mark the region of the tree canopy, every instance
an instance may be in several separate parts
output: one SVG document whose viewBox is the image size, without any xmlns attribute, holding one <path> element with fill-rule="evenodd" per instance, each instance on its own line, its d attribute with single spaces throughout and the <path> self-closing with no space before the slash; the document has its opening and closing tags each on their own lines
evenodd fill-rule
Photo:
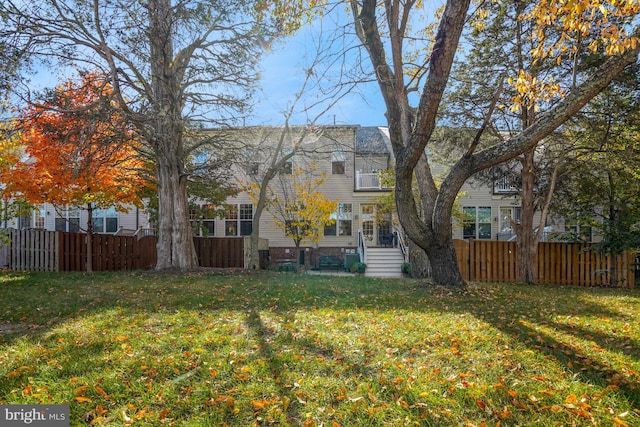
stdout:
<svg viewBox="0 0 640 427">
<path fill-rule="evenodd" d="M 35 3 L 8 1 L 0 3 L 0 46 L 12 45 L 13 49 L 1 52 L 6 58 L 17 53 L 20 60 L 37 60 L 51 63 L 52 67 L 66 66 L 70 63 L 99 68 L 103 74 L 109 76 L 113 89 L 112 97 L 128 121 L 133 125 L 154 165 L 158 190 L 158 256 L 157 269 L 187 269 L 197 265 L 189 218 L 189 205 L 186 192 L 189 174 L 186 163 L 193 149 L 201 147 L 201 140 L 193 146 L 185 136 L 186 130 L 200 127 L 205 120 L 208 126 L 226 127 L 245 116 L 251 104 L 251 92 L 258 80 L 257 63 L 260 55 L 273 39 L 293 31 L 315 2 L 268 0 L 190 0 L 175 2 L 168 0 L 149 0 L 138 3 L 121 0 L 82 2 L 63 0 L 46 0 Z"/>
<path fill-rule="evenodd" d="M 540 80 L 529 79 L 521 73 L 514 77 L 521 100 L 514 100 L 514 106 L 524 107 L 523 101 L 538 96 L 548 96 L 553 106 L 537 116 L 526 128 L 505 140 L 485 149 L 480 149 L 477 138 L 470 139 L 465 145 L 465 150 L 438 188 L 432 175 L 425 151 L 433 137 L 438 113 L 463 33 L 474 21 L 472 17 L 481 15 L 480 9 L 470 10 L 470 0 L 449 0 L 445 3 L 434 37 L 411 27 L 411 22 L 423 14 L 421 1 L 390 0 L 383 3 L 373 0 L 351 0 L 350 4 L 356 32 L 367 52 L 386 106 L 391 143 L 396 159 L 396 202 L 399 218 L 409 237 L 426 251 L 431 261 L 434 281 L 439 284 L 453 286 L 463 285 L 451 236 L 451 215 L 456 196 L 465 181 L 476 173 L 510 159 L 530 149 L 577 112 L 625 68 L 637 60 L 639 48 L 637 41 L 640 30 L 634 22 L 638 6 L 629 2 L 542 2 L 523 11 L 518 18 L 532 21 L 540 31 L 534 31 L 539 46 L 547 47 L 533 52 L 541 57 L 545 54 L 555 54 L 560 61 L 583 52 L 575 46 L 574 35 L 581 37 L 594 33 L 600 33 L 602 40 L 593 47 L 612 53 L 607 61 L 589 74 L 577 75 L 572 85 L 566 90 L 542 93 L 537 91 Z M 412 180 L 415 171 L 419 187 L 422 215 L 413 199 Z M 557 41 L 546 39 L 546 29 L 559 28 Z M 569 52 L 564 58 L 561 54 L 565 47 Z"/>
<path fill-rule="evenodd" d="M 564 132 L 570 143 L 564 173 L 569 178 L 561 188 L 557 204 L 559 213 L 568 218 L 570 225 L 579 226 L 584 231 L 592 231 L 603 238 L 595 248 L 607 254 L 619 254 L 626 250 L 640 248 L 640 188 L 637 184 L 640 180 L 640 97 L 637 92 L 639 81 L 637 65 L 622 74 L 608 89 L 604 91 L 565 127 Z"/>
<path fill-rule="evenodd" d="M 19 143 L 22 148 L 22 155 L 12 164 L 0 170 L 0 181 L 5 184 L 4 193 L 23 198 L 34 204 L 51 203 L 59 207 L 90 205 L 95 208 L 107 208 L 116 206 L 123 210 L 126 205 L 141 205 L 142 190 L 150 184 L 145 164 L 136 155 L 136 146 L 140 144 L 135 133 L 122 115 L 112 108 L 109 100 L 111 85 L 104 77 L 91 73 L 85 73 L 79 82 L 70 80 L 56 88 L 45 101 L 26 108 L 19 114 Z"/>
</svg>

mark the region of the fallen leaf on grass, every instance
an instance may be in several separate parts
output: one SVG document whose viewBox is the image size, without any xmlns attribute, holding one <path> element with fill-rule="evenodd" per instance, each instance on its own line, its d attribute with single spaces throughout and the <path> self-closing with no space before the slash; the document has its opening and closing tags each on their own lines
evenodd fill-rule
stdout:
<svg viewBox="0 0 640 427">
<path fill-rule="evenodd" d="M 95 391 L 104 399 L 107 400 L 109 400 L 109 396 L 101 387 L 96 385 L 97 386 L 94 386 Z"/>
</svg>

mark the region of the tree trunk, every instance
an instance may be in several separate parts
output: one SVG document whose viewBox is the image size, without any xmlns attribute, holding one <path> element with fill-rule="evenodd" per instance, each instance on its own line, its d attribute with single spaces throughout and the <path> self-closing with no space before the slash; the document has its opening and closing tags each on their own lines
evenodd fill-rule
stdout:
<svg viewBox="0 0 640 427">
<path fill-rule="evenodd" d="M 198 263 L 193 238 L 193 233 L 189 220 L 188 199 L 186 193 L 186 177 L 181 177 L 177 165 L 178 160 L 174 158 L 172 162 L 163 161 L 158 163 L 157 168 L 159 206 L 158 217 L 157 270 L 170 269 L 177 269 L 184 270 L 197 267 Z M 166 156 L 158 156 L 164 160 Z"/>
<path fill-rule="evenodd" d="M 535 212 L 535 193 L 534 150 L 530 150 L 524 154 L 521 176 L 522 183 L 521 198 L 521 221 L 520 226 L 516 228 L 516 232 L 518 240 L 518 259 L 520 275 L 518 280 L 525 283 L 538 283 L 537 272 L 535 266 L 535 256 L 537 252 L 538 244 L 534 231 L 533 219 Z M 544 223 L 540 223 L 538 227 L 544 227 Z"/>
<path fill-rule="evenodd" d="M 168 269 L 186 270 L 198 265 L 189 217 L 188 200 L 186 189 L 187 177 L 184 171 L 185 156 L 183 139 L 184 123 L 182 112 L 183 108 L 183 88 L 181 84 L 181 71 L 176 65 L 173 42 L 173 9 L 170 0 L 151 0 L 147 6 L 149 14 L 149 32 L 154 35 L 149 37 L 152 90 L 151 106 L 153 120 L 140 122 L 143 131 L 153 148 L 156 162 L 159 205 L 158 216 L 157 270 Z"/>
<path fill-rule="evenodd" d="M 613 253 L 609 255 L 609 281 L 608 285 L 611 287 L 617 287 L 621 280 L 620 280 L 618 268 L 617 263 L 618 255 Z"/>
<path fill-rule="evenodd" d="M 93 272 L 92 262 L 93 260 L 93 222 L 92 224 L 93 216 L 93 207 L 91 203 L 87 203 L 87 208 L 88 214 L 86 238 L 86 272 Z"/>
<path fill-rule="evenodd" d="M 296 242 L 295 240 L 295 247 L 296 267 L 296 272 L 299 272 L 301 264 L 300 263 L 300 250 L 301 240 L 297 240 Z"/>
<path fill-rule="evenodd" d="M 252 225 L 252 232 L 250 236 L 250 250 L 248 264 L 248 268 L 252 270 L 258 270 L 261 268 L 260 263 L 259 250 L 260 222 L 263 211 L 264 213 L 266 194 L 266 185 L 264 181 L 260 192 L 260 196 L 256 205 Z"/>
<path fill-rule="evenodd" d="M 408 252 L 408 260 L 411 266 L 410 272 L 410 276 L 414 278 L 431 278 L 432 276 L 430 262 L 428 257 L 425 251 L 411 240 L 407 238 L 408 242 L 407 248 Z"/>
<path fill-rule="evenodd" d="M 460 271 L 456 252 L 452 239 L 448 239 L 441 243 L 433 243 L 427 247 L 427 254 L 431 263 L 432 279 L 434 283 L 441 286 L 454 287 L 465 287 L 466 283 Z"/>
</svg>

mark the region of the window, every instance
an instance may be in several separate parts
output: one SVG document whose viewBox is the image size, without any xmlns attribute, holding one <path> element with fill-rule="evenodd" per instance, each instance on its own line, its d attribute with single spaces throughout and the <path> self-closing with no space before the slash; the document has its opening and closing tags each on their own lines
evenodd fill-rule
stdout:
<svg viewBox="0 0 640 427">
<path fill-rule="evenodd" d="M 212 204 L 206 204 L 202 205 L 191 205 L 189 217 L 195 236 L 210 237 L 215 235 L 215 222 L 214 218 L 216 214 L 216 206 Z"/>
<path fill-rule="evenodd" d="M 331 218 L 335 220 L 333 224 L 325 227 L 324 232 L 325 236 L 352 236 L 352 204 L 346 203 L 339 203 L 337 214 L 332 214 Z"/>
<path fill-rule="evenodd" d="M 39 205 L 36 209 L 34 213 L 34 227 L 38 229 L 44 229 L 45 227 L 45 218 L 46 212 L 44 206 L 45 205 Z"/>
<path fill-rule="evenodd" d="M 463 239 L 468 239 L 476 237 L 475 207 L 463 207 Z"/>
<path fill-rule="evenodd" d="M 257 176 L 259 173 L 259 163 L 257 162 L 248 162 L 246 165 L 246 174 L 250 176 Z"/>
<path fill-rule="evenodd" d="M 253 211 L 253 204 L 240 204 L 240 236 L 246 236 L 251 235 L 252 231 Z"/>
<path fill-rule="evenodd" d="M 258 175 L 259 171 L 259 162 L 255 160 L 257 160 L 257 152 L 250 149 L 245 149 L 245 157 L 246 161 L 245 166 L 245 173 L 249 176 L 254 176 Z"/>
<path fill-rule="evenodd" d="M 285 162 L 280 170 L 280 173 L 283 174 L 292 174 L 292 162 L 290 161 L 286 161 L 288 162 Z"/>
<path fill-rule="evenodd" d="M 80 232 L 79 222 L 80 224 L 80 212 L 78 208 L 68 208 L 61 211 L 56 211 L 55 226 L 55 231 Z"/>
<path fill-rule="evenodd" d="M 44 205 L 38 205 L 32 212 L 21 215 L 18 219 L 18 228 L 21 229 L 35 228 L 40 229 L 44 229 L 45 225 L 45 212 Z"/>
<path fill-rule="evenodd" d="M 115 233 L 118 229 L 118 215 L 114 207 L 107 209 L 95 209 L 93 212 L 92 224 L 93 226 L 93 232 L 98 233 Z"/>
<path fill-rule="evenodd" d="M 463 239 L 491 239 L 491 207 L 463 207 Z"/>
<path fill-rule="evenodd" d="M 567 220 L 565 223 L 565 231 L 567 234 L 567 240 L 575 242 L 592 242 L 592 227 L 588 225 L 581 225 L 577 222 L 572 220 Z"/>
<path fill-rule="evenodd" d="M 250 235 L 252 231 L 253 211 L 253 204 L 243 204 L 237 205 L 226 205 L 225 210 L 225 236 L 246 236 Z"/>
<path fill-rule="evenodd" d="M 343 149 L 337 149 L 332 152 L 331 158 L 332 164 L 332 174 L 345 174 L 345 157 Z"/>
<path fill-rule="evenodd" d="M 518 189 L 518 181 L 516 176 L 512 173 L 508 173 L 505 171 L 495 171 L 494 186 L 493 190 L 494 194 L 510 194 L 517 193 Z"/>
<path fill-rule="evenodd" d="M 375 209 L 373 204 L 361 204 L 362 226 L 362 230 L 363 234 L 368 240 L 372 240 L 374 236 L 374 217 Z"/>
<path fill-rule="evenodd" d="M 238 223 L 238 209 L 237 205 L 225 205 L 225 236 L 237 236 L 238 234 L 237 221 Z"/>
<path fill-rule="evenodd" d="M 499 229 L 498 240 L 508 240 L 515 237 L 515 232 L 512 227 L 511 222 L 512 218 L 515 223 L 520 223 L 521 213 L 521 207 L 500 207 L 499 225 Z"/>
<path fill-rule="evenodd" d="M 24 214 L 26 215 L 21 215 L 18 219 L 18 228 L 21 229 L 27 229 L 32 228 L 32 221 L 33 219 L 31 214 Z"/>
</svg>

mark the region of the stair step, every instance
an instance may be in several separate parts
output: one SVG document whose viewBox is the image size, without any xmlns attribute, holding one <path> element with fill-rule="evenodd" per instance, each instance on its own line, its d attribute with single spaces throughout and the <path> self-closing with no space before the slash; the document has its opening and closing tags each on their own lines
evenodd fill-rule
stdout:
<svg viewBox="0 0 640 427">
<path fill-rule="evenodd" d="M 401 266 L 404 261 L 401 250 L 398 248 L 367 248 L 366 255 L 366 261 L 367 267 L 365 273 L 365 277 L 386 277 L 390 278 L 395 277 L 402 277 Z"/>
</svg>

